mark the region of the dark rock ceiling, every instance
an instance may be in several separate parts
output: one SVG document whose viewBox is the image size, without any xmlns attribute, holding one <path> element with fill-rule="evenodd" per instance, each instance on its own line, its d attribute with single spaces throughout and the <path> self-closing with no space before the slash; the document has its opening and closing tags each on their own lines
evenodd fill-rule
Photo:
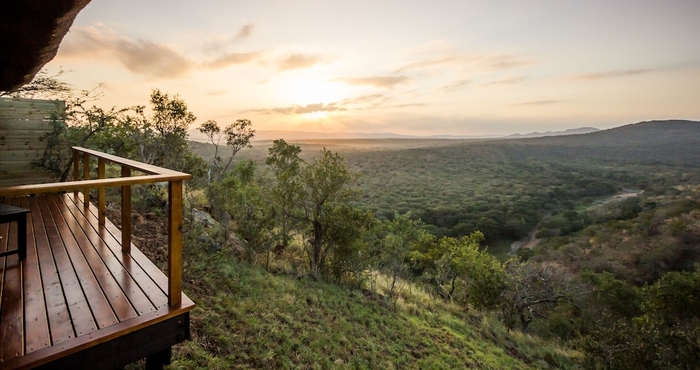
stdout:
<svg viewBox="0 0 700 370">
<path fill-rule="evenodd" d="M 69 29 L 78 13 L 91 1 L 89 0 L 0 0 L 0 91 L 13 91 L 30 81 L 41 68 L 55 56 L 61 41 Z"/>
</svg>

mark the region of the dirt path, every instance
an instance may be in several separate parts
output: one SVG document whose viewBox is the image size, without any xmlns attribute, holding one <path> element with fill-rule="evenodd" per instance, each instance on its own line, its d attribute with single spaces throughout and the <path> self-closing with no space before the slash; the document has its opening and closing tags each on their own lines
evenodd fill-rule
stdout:
<svg viewBox="0 0 700 370">
<path fill-rule="evenodd" d="M 619 193 L 605 199 L 597 205 L 601 206 L 612 202 L 619 201 L 629 198 L 638 196 L 642 194 L 644 190 L 641 190 L 623 189 L 624 193 Z"/>
<path fill-rule="evenodd" d="M 528 235 L 528 237 L 514 242 L 511 245 L 511 255 L 521 248 L 532 249 L 539 244 L 540 240 L 535 237 L 539 226 L 539 222 L 534 228 Z M 604 199 L 595 204 L 599 207 L 609 203 L 619 201 L 633 197 L 640 196 L 644 190 L 623 189 L 623 192 L 614 195 Z M 545 217 L 549 217 L 549 215 Z"/>
<path fill-rule="evenodd" d="M 532 249 L 539 244 L 540 240 L 536 238 L 536 235 L 539 225 L 531 230 L 527 238 L 522 239 L 511 244 L 511 253 L 514 253 L 521 248 Z"/>
</svg>

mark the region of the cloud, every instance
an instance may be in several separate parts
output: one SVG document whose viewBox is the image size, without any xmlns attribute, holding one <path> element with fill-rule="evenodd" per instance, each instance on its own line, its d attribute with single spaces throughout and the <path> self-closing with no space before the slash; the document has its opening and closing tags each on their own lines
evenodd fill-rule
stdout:
<svg viewBox="0 0 700 370">
<path fill-rule="evenodd" d="M 205 53 L 210 54 L 219 53 L 223 51 L 228 45 L 242 41 L 250 37 L 254 28 L 254 24 L 246 24 L 241 27 L 235 36 L 231 37 L 228 35 L 219 35 L 211 36 L 211 40 L 205 41 L 202 49 Z"/>
<path fill-rule="evenodd" d="M 517 77 L 504 78 L 494 81 L 483 83 L 478 86 L 482 87 L 500 85 L 508 85 L 517 84 L 522 82 L 526 79 L 525 78 L 521 76 L 515 76 Z"/>
<path fill-rule="evenodd" d="M 346 111 L 347 109 L 337 106 L 336 103 L 330 103 L 326 105 L 322 103 L 318 103 L 316 104 L 309 104 L 304 106 L 300 105 L 293 105 L 289 107 L 276 108 L 264 109 L 259 109 L 249 110 L 243 111 L 243 113 L 248 112 L 268 114 L 279 114 L 290 115 L 294 114 L 298 115 L 303 114 L 318 112 Z"/>
<path fill-rule="evenodd" d="M 264 53 L 260 52 L 230 53 L 222 54 L 210 60 L 199 63 L 187 57 L 168 45 L 156 43 L 148 40 L 134 39 L 119 35 L 115 31 L 100 25 L 85 27 L 74 27 L 62 45 L 60 52 L 61 57 L 74 58 L 98 58 L 102 60 L 115 61 L 134 73 L 153 77 L 166 78 L 175 78 L 185 75 L 196 68 L 215 69 L 220 69 L 235 65 L 244 64 L 260 60 Z M 243 27 L 239 34 L 250 33 L 251 24 Z"/>
<path fill-rule="evenodd" d="M 471 83 L 471 81 L 466 79 L 461 79 L 463 80 L 457 80 L 452 82 L 437 89 L 437 91 L 447 93 L 453 92 L 461 89 Z"/>
<path fill-rule="evenodd" d="M 534 64 L 535 62 L 528 58 L 520 56 L 507 54 L 493 55 L 485 55 L 449 55 L 431 59 L 417 61 L 405 65 L 396 70 L 395 73 L 401 73 L 416 70 L 437 67 L 453 66 L 474 65 L 481 68 L 493 71 L 498 71 L 507 70 Z"/>
<path fill-rule="evenodd" d="M 267 114 L 281 114 L 285 115 L 300 114 L 319 112 L 336 112 L 352 110 L 364 110 L 373 109 L 384 106 L 388 102 L 393 99 L 383 94 L 368 94 L 344 99 L 340 101 L 329 103 L 325 105 L 322 103 L 304 105 L 293 105 L 288 107 L 274 108 L 256 109 L 243 111 L 242 113 L 249 112 Z M 405 104 L 389 106 L 390 107 L 400 108 L 414 106 L 423 106 L 423 104 L 415 103 L 411 104 Z"/>
<path fill-rule="evenodd" d="M 349 77 L 336 79 L 333 81 L 340 81 L 352 86 L 371 86 L 383 88 L 392 88 L 396 86 L 410 81 L 410 78 L 404 75 L 400 76 L 379 76 L 369 77 L 353 78 Z"/>
<path fill-rule="evenodd" d="M 230 53 L 222 55 L 211 61 L 207 62 L 203 64 L 206 68 L 215 69 L 220 69 L 228 67 L 232 65 L 245 64 L 256 60 L 263 54 L 260 52 L 249 52 L 247 53 Z"/>
<path fill-rule="evenodd" d="M 370 94 L 368 95 L 363 95 L 356 97 L 351 98 L 347 98 L 339 102 L 338 101 L 338 105 L 346 106 L 347 105 L 368 105 L 370 106 L 363 109 L 376 108 L 392 99 L 382 94 Z"/>
<path fill-rule="evenodd" d="M 513 106 L 543 106 L 547 105 L 558 104 L 563 102 L 563 100 L 539 100 L 535 101 L 531 101 L 514 104 L 511 105 Z"/>
<path fill-rule="evenodd" d="M 464 64 L 469 62 L 475 58 L 469 57 L 451 56 L 453 57 L 446 57 L 435 59 L 424 60 L 411 63 L 401 67 L 394 72 L 396 73 L 401 73 L 413 70 L 445 65 Z"/>
<path fill-rule="evenodd" d="M 240 41 L 246 39 L 250 37 L 254 28 L 254 24 L 246 24 L 241 27 L 236 35 L 233 40 L 236 41 Z"/>
<path fill-rule="evenodd" d="M 205 94 L 208 96 L 216 96 L 225 94 L 229 92 L 228 90 L 222 90 L 218 91 L 213 91 Z"/>
<path fill-rule="evenodd" d="M 570 77 L 570 80 L 595 80 L 613 78 L 632 76 L 644 74 L 651 73 L 658 71 L 658 69 L 630 69 L 626 70 L 617 70 L 595 73 L 590 73 L 577 75 Z"/>
<path fill-rule="evenodd" d="M 134 39 L 117 35 L 114 31 L 102 26 L 92 26 L 90 27 L 73 27 L 69 35 L 61 46 L 61 56 L 71 58 L 93 57 L 108 60 L 115 60 L 119 62 L 130 71 L 138 74 L 162 78 L 175 78 L 186 74 L 195 67 L 195 63 L 169 46 L 146 40 Z"/>
<path fill-rule="evenodd" d="M 390 107 L 394 108 L 398 108 L 417 107 L 421 107 L 425 106 L 425 103 L 409 103 L 405 104 L 391 105 Z"/>
<path fill-rule="evenodd" d="M 286 71 L 290 70 L 299 69 L 309 68 L 317 64 L 325 63 L 327 62 L 327 58 L 323 56 L 314 54 L 308 54 L 296 53 L 292 54 L 285 58 L 280 60 L 276 63 L 278 67 L 281 71 Z"/>
<path fill-rule="evenodd" d="M 526 58 L 510 55 L 504 54 L 502 55 L 490 56 L 486 56 L 479 58 L 479 64 L 489 69 L 494 70 L 507 70 L 529 65 L 534 64 L 532 60 Z"/>
</svg>

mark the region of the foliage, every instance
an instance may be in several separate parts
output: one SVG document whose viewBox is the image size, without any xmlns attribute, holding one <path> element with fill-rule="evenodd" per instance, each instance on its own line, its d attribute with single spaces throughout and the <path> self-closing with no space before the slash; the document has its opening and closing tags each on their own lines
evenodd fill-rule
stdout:
<svg viewBox="0 0 700 370">
<path fill-rule="evenodd" d="M 443 237 L 436 243 L 429 244 L 426 249 L 413 251 L 409 257 L 422 268 L 424 277 L 434 285 L 437 294 L 445 299 L 454 300 L 480 308 L 494 308 L 500 301 L 501 294 L 506 286 L 506 277 L 502 264 L 485 250 L 480 248 L 480 243 L 484 238 L 482 233 L 478 231 L 459 239 L 448 237 Z"/>
<path fill-rule="evenodd" d="M 642 314 L 633 320 L 618 318 L 614 320 L 613 324 L 600 322 L 590 334 L 581 338 L 577 343 L 588 355 L 587 360 L 590 366 L 609 368 L 645 368 L 688 369 L 696 367 L 700 358 L 700 316 L 697 311 L 700 300 L 700 268 L 692 272 L 668 272 L 658 282 L 645 288 L 642 303 Z"/>
<path fill-rule="evenodd" d="M 66 72 L 61 70 L 54 75 L 50 75 L 46 70 L 40 70 L 30 82 L 22 86 L 14 92 L 10 92 L 0 91 L 0 97 L 4 97 L 36 99 L 63 100 L 68 100 L 72 98 L 74 94 L 73 87 L 58 78 Z"/>
<path fill-rule="evenodd" d="M 401 288 L 400 285 L 400 278 L 407 278 L 412 266 L 409 256 L 412 251 L 420 250 L 425 245 L 434 242 L 433 238 L 427 231 L 422 221 L 412 218 L 411 214 L 407 213 L 403 215 L 396 213 L 391 221 L 386 221 L 383 226 L 386 229 L 381 237 L 379 252 L 379 268 L 387 273 L 391 278 L 391 282 L 387 293 L 390 299 L 395 301 Z"/>
<path fill-rule="evenodd" d="M 337 154 L 324 149 L 321 153 L 319 158 L 301 168 L 299 175 L 302 186 L 295 202 L 297 208 L 295 217 L 303 223 L 302 230 L 308 241 L 309 247 L 308 251 L 310 268 L 313 273 L 325 273 L 327 258 L 334 253 L 335 249 L 349 247 L 349 239 L 338 229 L 330 228 L 335 222 L 346 221 L 337 218 L 342 213 L 332 211 L 334 207 L 343 205 L 354 199 L 357 193 L 350 187 L 358 177 L 345 167 L 344 159 Z"/>
<path fill-rule="evenodd" d="M 294 219 L 293 217 L 296 198 L 301 192 L 301 184 L 299 176 L 301 166 L 303 161 L 299 156 L 301 152 L 300 147 L 287 144 L 282 138 L 274 141 L 272 146 L 268 150 L 268 156 L 265 162 L 272 170 L 276 183 L 271 189 L 270 193 L 274 200 L 273 205 L 276 209 L 278 229 L 277 238 L 282 251 L 289 246 Z"/>
<path fill-rule="evenodd" d="M 245 223 L 246 212 L 237 212 L 241 210 L 229 204 L 238 198 L 231 197 L 226 186 L 233 186 L 234 190 L 239 184 L 235 183 L 236 176 L 227 178 L 227 172 L 236 154 L 243 148 L 252 146 L 250 142 L 254 138 L 255 132 L 250 121 L 246 119 L 239 119 L 222 130 L 216 121 L 210 120 L 203 123 L 198 129 L 201 133 L 205 134 L 215 148 L 214 156 L 208 167 L 205 181 L 203 181 L 209 205 L 209 211 L 217 221 L 223 231 L 223 241 L 228 241 L 228 230 L 232 215 L 239 217 L 237 224 L 241 225 Z M 252 178 L 256 175 L 254 162 L 250 162 L 243 167 L 238 167 L 238 173 L 246 172 L 246 178 Z M 231 151 L 227 160 L 222 159 L 219 155 L 219 147 L 222 135 L 225 139 L 226 145 Z M 249 226 L 256 228 L 270 226 L 272 210 L 265 210 L 266 216 L 259 220 L 265 225 Z M 254 254 L 248 254 L 248 260 L 254 258 Z M 259 198 L 259 196 L 250 195 L 254 198 Z M 252 242 L 257 247 L 258 243 Z M 249 190 L 253 188 L 243 187 Z"/>
<path fill-rule="evenodd" d="M 521 326 L 521 330 L 525 331 L 533 320 L 537 318 L 546 318 L 548 314 L 562 304 L 575 306 L 577 302 L 590 292 L 589 285 L 582 282 L 573 275 L 560 266 L 553 264 L 521 263 L 514 261 L 507 263 L 508 288 L 505 294 L 502 312 L 507 321 L 512 322 L 515 317 L 519 319 Z"/>
<path fill-rule="evenodd" d="M 214 145 L 215 149 L 214 157 L 212 161 L 212 168 L 208 175 L 209 181 L 220 181 L 228 169 L 232 162 L 235 155 L 242 149 L 248 147 L 252 147 L 251 141 L 255 135 L 255 131 L 252 127 L 251 121 L 247 119 L 239 119 L 226 127 L 222 130 L 214 120 L 209 120 L 203 123 L 197 130 L 206 135 L 210 142 Z M 226 146 L 232 151 L 225 165 L 223 165 L 224 160 L 218 155 L 219 147 L 222 136 L 225 140 Z"/>
<path fill-rule="evenodd" d="M 234 220 L 234 230 L 243 242 L 245 250 L 245 258 L 250 264 L 254 263 L 259 253 L 266 252 L 266 265 L 269 265 L 270 252 L 273 240 L 272 229 L 274 216 L 273 209 L 269 203 L 266 188 L 260 184 L 260 180 L 256 176 L 256 164 L 251 161 L 240 161 L 233 172 L 228 174 L 222 182 L 215 185 L 213 191 L 224 200 L 223 207 Z"/>
<path fill-rule="evenodd" d="M 152 113 L 149 119 L 144 121 L 143 130 L 148 131 L 155 131 L 150 143 L 155 150 L 142 152 L 145 153 L 150 152 L 152 156 L 147 162 L 168 168 L 183 171 L 187 169 L 183 154 L 187 153 L 187 128 L 196 121 L 196 116 L 188 110 L 186 103 L 177 95 L 171 97 L 168 93 L 163 93 L 158 89 L 153 89 L 150 99 Z"/>
</svg>

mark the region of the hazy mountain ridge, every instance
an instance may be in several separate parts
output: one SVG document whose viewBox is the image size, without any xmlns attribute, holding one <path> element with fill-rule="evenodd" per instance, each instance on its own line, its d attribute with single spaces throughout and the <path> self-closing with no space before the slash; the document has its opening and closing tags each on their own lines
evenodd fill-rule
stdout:
<svg viewBox="0 0 700 370">
<path fill-rule="evenodd" d="M 562 131 L 554 131 L 538 132 L 534 132 L 526 134 L 520 134 L 518 133 L 506 136 L 505 138 L 532 138 L 539 137 L 558 136 L 571 135 L 586 134 L 601 131 L 600 129 L 592 127 L 580 127 L 582 128 L 569 129 Z"/>
<path fill-rule="evenodd" d="M 287 141 L 304 140 L 321 140 L 366 139 L 436 139 L 453 140 L 476 139 L 517 138 L 532 138 L 536 137 L 565 135 L 582 134 L 599 131 L 599 129 L 590 127 L 583 127 L 561 131 L 534 132 L 527 134 L 515 134 L 507 136 L 501 135 L 452 135 L 448 134 L 428 135 L 409 135 L 397 134 L 389 132 L 375 133 L 342 131 L 328 132 L 303 131 L 281 130 L 257 130 L 255 140 L 258 141 L 269 141 L 279 139 L 283 139 Z M 190 140 L 202 142 L 208 142 L 207 137 L 195 129 L 189 131 Z"/>
</svg>

